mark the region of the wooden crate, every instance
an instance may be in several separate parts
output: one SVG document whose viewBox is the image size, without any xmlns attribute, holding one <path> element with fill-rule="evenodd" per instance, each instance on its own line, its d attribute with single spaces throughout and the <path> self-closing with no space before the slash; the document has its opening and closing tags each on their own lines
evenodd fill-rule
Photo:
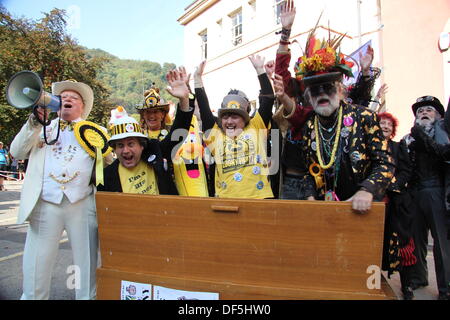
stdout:
<svg viewBox="0 0 450 320">
<path fill-rule="evenodd" d="M 384 203 L 375 203 L 369 213 L 362 215 L 352 211 L 349 202 L 322 202 L 275 200 L 257 200 L 198 198 L 175 196 L 151 196 L 98 192 L 96 197 L 102 267 L 97 271 L 98 299 L 119 299 L 121 280 L 147 283 L 187 291 L 218 292 L 220 299 L 387 299 L 395 298 L 395 294 L 382 278 L 380 289 L 369 289 L 367 283 L 371 266 L 381 266 L 384 220 Z"/>
</svg>

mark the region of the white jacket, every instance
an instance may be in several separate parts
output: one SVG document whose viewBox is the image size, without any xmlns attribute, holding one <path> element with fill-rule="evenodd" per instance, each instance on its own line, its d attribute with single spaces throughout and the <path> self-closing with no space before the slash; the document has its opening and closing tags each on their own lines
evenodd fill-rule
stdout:
<svg viewBox="0 0 450 320">
<path fill-rule="evenodd" d="M 40 198 L 43 187 L 43 180 L 45 160 L 46 149 L 52 147 L 44 143 L 42 139 L 43 126 L 39 124 L 35 124 L 31 116 L 27 121 L 16 136 L 10 146 L 10 152 L 14 158 L 21 160 L 29 159 L 24 182 L 21 193 L 19 212 L 17 222 L 19 224 L 24 223 L 29 217 L 32 211 Z M 57 118 L 48 126 L 54 134 L 49 134 L 47 137 L 48 142 L 56 136 L 56 134 L 59 118 Z M 109 164 L 112 160 L 108 158 L 105 164 Z"/>
</svg>

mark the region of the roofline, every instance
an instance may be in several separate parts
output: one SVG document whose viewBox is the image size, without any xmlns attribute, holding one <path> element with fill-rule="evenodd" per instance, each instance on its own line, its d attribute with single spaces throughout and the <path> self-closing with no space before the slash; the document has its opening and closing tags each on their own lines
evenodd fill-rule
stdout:
<svg viewBox="0 0 450 320">
<path fill-rule="evenodd" d="M 188 5 L 185 9 L 185 13 L 179 18 L 177 20 L 180 24 L 184 26 L 196 18 L 201 14 L 221 0 L 197 0 Z"/>
</svg>

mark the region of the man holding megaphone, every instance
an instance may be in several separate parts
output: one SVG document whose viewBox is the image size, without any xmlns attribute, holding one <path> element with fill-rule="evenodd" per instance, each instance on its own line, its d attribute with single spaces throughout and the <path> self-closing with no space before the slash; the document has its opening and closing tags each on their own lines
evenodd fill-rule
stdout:
<svg viewBox="0 0 450 320">
<path fill-rule="evenodd" d="M 11 144 L 10 152 L 16 159 L 29 159 L 28 167 L 22 190 L 18 219 L 18 223 L 30 222 L 25 245 L 23 261 L 23 293 L 21 299 L 48 299 L 53 268 L 57 254 L 61 235 L 65 229 L 72 247 L 74 265 L 78 267 L 79 287 L 75 289 L 77 299 L 94 299 L 96 295 L 96 283 L 95 279 L 98 246 L 96 213 L 94 192 L 96 187 L 92 184 L 92 175 L 95 162 L 107 156 L 110 161 L 110 150 L 106 142 L 108 138 L 105 129 L 85 120 L 88 116 L 93 106 L 94 95 L 92 89 L 84 83 L 72 81 L 64 81 L 52 83 L 52 96 L 60 99 L 59 117 L 44 126 L 49 112 L 35 102 L 31 103 L 35 109 Z M 28 90 L 22 87 L 31 87 L 21 80 L 19 85 L 8 86 L 7 95 L 18 98 L 8 100 L 12 104 L 27 101 Z M 50 137 L 55 143 L 47 145 L 46 137 Z M 31 89 L 37 92 L 43 92 L 40 86 Z M 101 181 L 102 177 L 96 176 L 97 180 Z"/>
</svg>

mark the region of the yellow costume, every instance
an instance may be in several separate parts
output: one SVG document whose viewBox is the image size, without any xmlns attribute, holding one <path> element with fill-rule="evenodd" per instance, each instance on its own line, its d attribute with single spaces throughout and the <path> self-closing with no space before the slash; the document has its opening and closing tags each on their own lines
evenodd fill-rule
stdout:
<svg viewBox="0 0 450 320">
<path fill-rule="evenodd" d="M 215 184 L 216 196 L 226 198 L 250 198 L 255 199 L 274 198 L 268 178 L 269 170 L 269 165 L 267 161 L 266 143 L 267 139 L 267 129 L 259 113 L 257 113 L 240 135 L 233 139 L 226 136 L 216 123 L 209 136 L 205 140 L 216 162 Z"/>
<path fill-rule="evenodd" d="M 193 196 L 208 197 L 208 192 L 206 175 L 203 160 L 204 149 L 202 144 L 202 140 L 200 134 L 199 125 L 196 117 L 193 116 L 189 133 L 186 139 L 177 151 L 173 159 L 173 166 L 176 186 L 180 195 L 187 196 Z"/>
<path fill-rule="evenodd" d="M 138 165 L 130 169 L 126 168 L 119 164 L 119 174 L 121 186 L 124 193 L 141 194 L 145 194 L 158 195 L 159 193 L 155 175 L 153 168 L 149 166 L 144 162 L 140 161 Z"/>
</svg>

